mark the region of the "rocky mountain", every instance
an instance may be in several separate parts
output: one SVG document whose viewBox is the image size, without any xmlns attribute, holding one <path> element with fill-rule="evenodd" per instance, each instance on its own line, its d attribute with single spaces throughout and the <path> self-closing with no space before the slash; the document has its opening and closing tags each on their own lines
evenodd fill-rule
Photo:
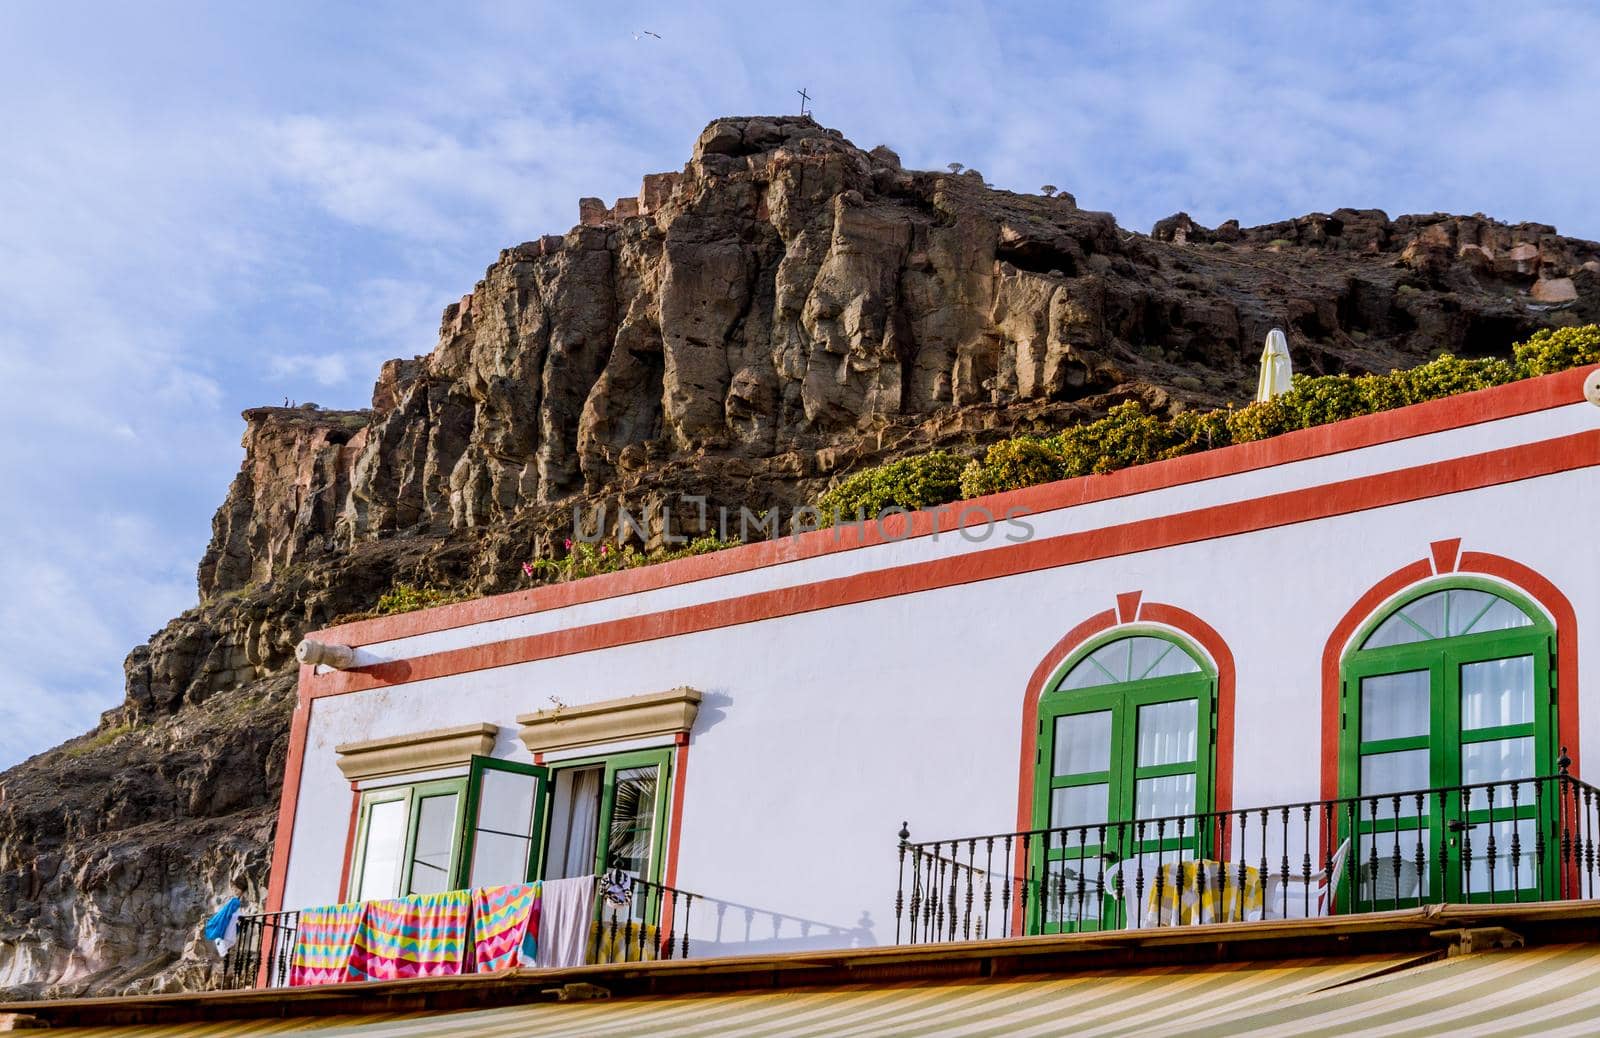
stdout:
<svg viewBox="0 0 1600 1038">
<path fill-rule="evenodd" d="M 396 580 L 485 594 L 519 585 L 521 560 L 556 553 L 576 506 L 674 512 L 674 528 L 695 528 L 699 512 L 679 496 L 754 508 L 808 501 L 839 474 L 934 445 L 968 452 L 1002 436 L 1060 428 L 1133 398 L 1158 411 L 1247 400 L 1265 332 L 1285 327 L 1300 371 L 1383 371 L 1440 353 L 1496 355 L 1539 327 L 1600 321 L 1600 245 L 1561 237 L 1549 226 L 1438 214 L 1391 219 L 1376 210 L 1340 209 L 1259 227 L 1201 227 L 1181 212 L 1143 235 L 1120 228 L 1110 214 L 1080 209 L 1069 193 L 1017 194 L 991 188 L 980 174 L 907 171 L 887 147 L 865 151 L 807 118 L 727 118 L 707 126 L 683 170 L 646 176 L 636 198 L 580 201 L 578 227 L 505 249 L 470 293 L 446 307 L 432 353 L 383 365 L 368 411 L 262 408 L 245 412 L 245 460 L 213 522 L 214 536 L 198 570 L 200 602 L 127 656 L 125 701 L 92 732 L 0 775 L 0 995 L 143 991 L 204 984 L 210 965 L 197 928 L 236 876 L 264 884 L 294 688 L 292 648 L 304 631 L 372 605 Z"/>
</svg>

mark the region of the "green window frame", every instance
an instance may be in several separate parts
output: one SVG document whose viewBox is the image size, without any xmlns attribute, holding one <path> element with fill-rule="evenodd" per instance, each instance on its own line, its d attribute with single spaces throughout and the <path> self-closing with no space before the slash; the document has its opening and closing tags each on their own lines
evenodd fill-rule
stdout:
<svg viewBox="0 0 1600 1038">
<path fill-rule="evenodd" d="M 1196 834 L 1191 824 L 1180 837 L 1175 825 L 1148 823 L 1141 833 L 1138 822 L 1166 815 L 1139 810 L 1140 788 L 1153 792 L 1164 782 L 1181 789 L 1183 778 L 1191 778 L 1193 799 L 1182 815 L 1212 811 L 1215 796 L 1213 759 L 1216 735 L 1216 670 L 1207 657 L 1189 641 L 1166 629 L 1132 625 L 1110 630 L 1080 646 L 1052 675 L 1040 704 L 1033 802 L 1033 826 L 1046 832 L 1032 842 L 1029 875 L 1049 877 L 1042 890 L 1029 895 L 1028 932 L 1045 933 L 1121 928 L 1134 898 L 1132 873 L 1123 876 L 1124 898 L 1113 898 L 1114 874 L 1123 862 L 1209 856 L 1210 834 Z M 1196 746 L 1191 760 L 1140 762 L 1139 724 L 1143 710 L 1193 702 Z M 1103 733 L 1104 754 L 1089 761 L 1094 767 L 1058 773 L 1057 734 L 1070 731 L 1076 717 Z M 1131 638 L 1167 642 L 1167 649 L 1149 648 L 1160 657 L 1141 669 L 1130 643 L 1127 670 L 1099 666 L 1100 650 Z M 1069 825 L 1052 811 L 1058 800 L 1070 812 L 1075 790 L 1091 791 L 1104 786 L 1106 809 L 1080 816 L 1085 825 Z M 1081 665 L 1100 669 L 1087 685 L 1075 678 Z M 1169 653 L 1183 654 L 1178 667 L 1160 665 L 1177 660 Z M 1158 669 L 1186 671 L 1150 677 Z"/>
<path fill-rule="evenodd" d="M 673 752 L 669 747 L 598 755 L 551 763 L 550 770 L 552 791 L 563 772 L 603 767 L 594 859 L 594 874 L 603 874 L 615 864 L 612 853 L 613 822 L 616 815 L 616 803 L 619 775 L 637 769 L 654 766 L 657 770 L 655 796 L 650 811 L 652 830 L 650 841 L 648 867 L 640 876 L 648 882 L 660 883 L 664 868 L 665 844 L 672 774 Z"/>
<path fill-rule="evenodd" d="M 415 893 L 418 866 L 442 870 L 447 879 L 442 889 L 451 889 L 459 858 L 460 842 L 456 837 L 465 799 L 467 778 L 461 777 L 401 785 L 379 787 L 362 792 L 357 824 L 357 837 L 346 895 L 347 901 L 378 900 Z M 382 891 L 367 888 L 367 867 L 375 812 L 385 804 L 404 803 L 406 815 L 396 873 Z M 451 841 L 447 864 L 441 866 L 418 859 L 418 846 L 424 813 L 433 801 L 452 797 L 454 805 L 448 830 Z"/>
<path fill-rule="evenodd" d="M 471 760 L 466 788 L 466 805 L 461 817 L 460 850 L 454 873 L 454 888 L 459 889 L 528 881 L 539 874 L 546 842 L 545 817 L 550 794 L 550 770 L 545 766 L 474 755 Z M 515 786 L 521 779 L 530 789 L 525 821 L 522 812 L 513 810 L 511 818 L 502 810 L 496 810 L 494 819 L 484 819 L 486 786 L 501 777 Z M 527 848 L 522 857 L 522 868 L 514 875 L 476 876 L 480 848 L 487 855 L 495 845 L 505 852 L 507 841 L 526 842 Z"/>
<path fill-rule="evenodd" d="M 1556 630 L 1532 599 L 1506 586 L 1482 578 L 1458 577 L 1421 584 L 1363 624 L 1342 659 L 1338 773 L 1340 798 L 1357 798 L 1354 811 L 1341 808 L 1338 837 L 1350 841 L 1349 861 L 1337 900 L 1343 912 L 1405 906 L 1436 900 L 1481 902 L 1543 899 L 1559 886 L 1557 855 L 1547 854 L 1542 874 L 1536 875 L 1534 845 L 1539 836 L 1553 840 L 1554 805 L 1541 804 L 1532 782 L 1521 785 L 1516 805 L 1503 800 L 1490 805 L 1480 789 L 1464 806 L 1461 791 L 1450 789 L 1472 780 L 1469 760 L 1480 745 L 1487 757 L 1492 746 L 1532 740 L 1528 778 L 1554 773 L 1557 753 Z M 1462 722 L 1463 671 L 1481 665 L 1508 664 L 1528 658 L 1532 716 L 1510 724 L 1476 725 Z M 1411 709 L 1414 721 L 1426 717 L 1427 729 L 1377 739 L 1363 728 L 1363 689 L 1379 694 L 1416 694 L 1424 674 L 1427 687 L 1426 709 Z M 1384 755 L 1409 756 L 1413 766 L 1425 758 L 1428 778 L 1422 786 L 1404 782 L 1408 789 L 1446 790 L 1423 797 L 1401 796 L 1399 809 L 1379 787 Z M 1448 592 L 1481 592 L 1517 608 L 1529 622 L 1522 626 L 1474 631 L 1476 619 L 1495 606 L 1474 595 L 1452 595 Z M 1491 892 L 1482 860 L 1491 828 L 1497 838 L 1499 864 L 1494 888 Z M 1413 627 L 1404 643 L 1365 647 L 1379 630 L 1398 631 L 1397 623 Z M 1441 606 L 1433 623 L 1418 624 L 1407 613 L 1426 604 Z M 1515 831 L 1521 854 L 1513 878 L 1510 837 Z M 1475 864 L 1469 872 L 1459 863 L 1470 850 Z M 1381 692 L 1383 679 L 1392 679 L 1394 692 Z M 1467 606 L 1459 616 L 1451 616 L 1458 600 Z M 1370 764 L 1373 784 L 1361 784 Z"/>
</svg>

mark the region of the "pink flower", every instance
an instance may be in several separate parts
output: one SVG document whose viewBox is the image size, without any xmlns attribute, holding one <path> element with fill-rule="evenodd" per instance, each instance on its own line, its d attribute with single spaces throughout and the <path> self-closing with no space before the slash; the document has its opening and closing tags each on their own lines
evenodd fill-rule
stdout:
<svg viewBox="0 0 1600 1038">
<path fill-rule="evenodd" d="M 524 562 L 522 565 L 522 570 L 524 575 L 531 578 L 533 575 L 533 568 L 530 562 Z"/>
<path fill-rule="evenodd" d="M 599 553 L 603 556 L 607 555 L 609 550 L 609 545 L 602 545 Z"/>
<path fill-rule="evenodd" d="M 564 547 L 569 551 L 572 549 L 573 543 L 572 539 L 569 538 L 564 541 Z"/>
</svg>

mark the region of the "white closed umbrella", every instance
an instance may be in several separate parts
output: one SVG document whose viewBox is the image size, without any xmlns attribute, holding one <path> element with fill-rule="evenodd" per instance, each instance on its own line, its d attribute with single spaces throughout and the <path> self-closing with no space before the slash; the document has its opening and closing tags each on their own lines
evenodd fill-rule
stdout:
<svg viewBox="0 0 1600 1038">
<path fill-rule="evenodd" d="M 1285 333 L 1280 328 L 1273 328 L 1267 335 L 1261 358 L 1255 402 L 1265 402 L 1288 392 L 1292 385 L 1292 366 Z"/>
</svg>

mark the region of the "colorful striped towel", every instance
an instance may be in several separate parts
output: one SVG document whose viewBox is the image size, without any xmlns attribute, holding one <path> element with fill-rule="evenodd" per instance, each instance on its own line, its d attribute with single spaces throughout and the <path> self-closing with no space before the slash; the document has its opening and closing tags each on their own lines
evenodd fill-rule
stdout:
<svg viewBox="0 0 1600 1038">
<path fill-rule="evenodd" d="M 350 961 L 350 979 L 359 981 L 454 975 L 463 972 L 468 922 L 472 901 L 470 891 L 460 890 L 370 903 L 356 935 Z"/>
<path fill-rule="evenodd" d="M 360 928 L 365 908 L 364 903 L 348 903 L 300 910 L 298 919 L 295 943 L 291 957 L 289 981 L 292 986 L 316 985 L 342 982 L 347 979 L 355 935 Z"/>
<path fill-rule="evenodd" d="M 498 886 L 475 890 L 472 896 L 475 971 L 483 973 L 524 965 L 531 966 L 535 962 L 542 898 L 542 884 L 535 883 Z"/>
</svg>

